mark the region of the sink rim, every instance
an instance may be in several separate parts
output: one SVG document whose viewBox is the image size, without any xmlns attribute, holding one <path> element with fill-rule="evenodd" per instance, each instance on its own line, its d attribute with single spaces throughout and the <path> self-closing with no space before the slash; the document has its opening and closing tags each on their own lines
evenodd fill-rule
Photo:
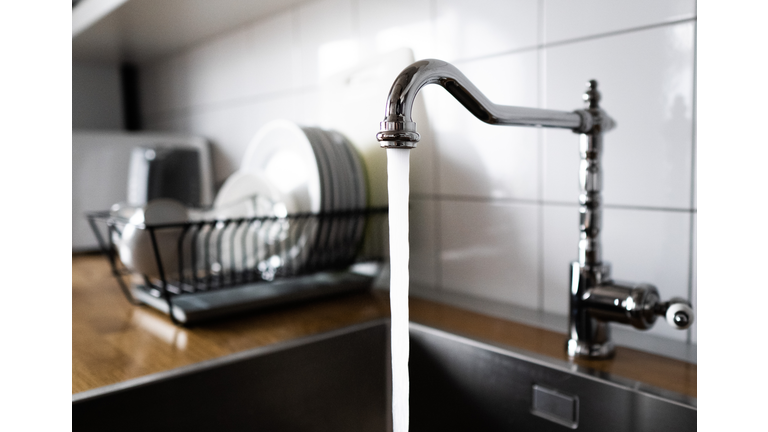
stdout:
<svg viewBox="0 0 768 432">
<path fill-rule="evenodd" d="M 455 333 L 409 321 L 409 330 L 423 332 L 538 365 L 648 396 L 691 409 L 697 410 L 697 398 L 606 372 L 600 371 L 566 361 L 497 342 Z M 112 394 L 150 385 L 156 382 L 215 368 L 249 358 L 289 349 L 294 347 L 317 342 L 381 325 L 390 326 L 391 318 L 379 318 L 328 331 L 279 342 L 163 371 L 72 394 L 72 404 L 108 396 Z"/>
<path fill-rule="evenodd" d="M 409 322 L 410 328 L 439 336 L 507 356 L 515 358 L 576 376 L 645 395 L 688 408 L 697 409 L 697 398 L 673 391 L 654 386 L 650 384 L 602 371 L 579 365 L 575 363 L 541 354 L 513 346 L 477 337 L 464 335 L 443 330 L 417 323 Z"/>
</svg>

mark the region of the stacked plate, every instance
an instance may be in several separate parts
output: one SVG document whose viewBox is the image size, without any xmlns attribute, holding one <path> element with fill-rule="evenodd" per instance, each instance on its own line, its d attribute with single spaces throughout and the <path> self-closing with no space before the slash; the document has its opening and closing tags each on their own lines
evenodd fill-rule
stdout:
<svg viewBox="0 0 768 432">
<path fill-rule="evenodd" d="M 365 177 L 361 160 L 351 143 L 338 132 L 312 127 L 302 127 L 286 120 L 276 120 L 261 128 L 248 147 L 238 172 L 258 175 L 273 186 L 290 206 L 290 213 L 319 215 L 304 220 L 305 226 L 300 227 L 300 232 L 287 247 L 287 258 L 292 260 L 292 265 L 318 267 L 325 261 L 333 261 L 336 257 L 354 255 L 364 233 L 364 219 L 361 213 L 343 213 L 365 209 L 367 199 Z"/>
</svg>

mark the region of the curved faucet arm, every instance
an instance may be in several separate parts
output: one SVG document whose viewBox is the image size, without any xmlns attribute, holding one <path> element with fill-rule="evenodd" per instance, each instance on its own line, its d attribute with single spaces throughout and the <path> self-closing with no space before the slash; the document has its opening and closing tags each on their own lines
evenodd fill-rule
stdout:
<svg viewBox="0 0 768 432">
<path fill-rule="evenodd" d="M 393 83 L 387 99 L 385 117 L 381 124 L 380 132 L 376 135 L 382 147 L 399 147 L 414 148 L 420 137 L 411 116 L 414 99 L 421 88 L 428 84 L 438 84 L 444 88 L 478 119 L 489 124 L 502 125 L 535 126 L 572 129 L 577 132 L 588 132 L 598 120 L 601 124 L 604 132 L 613 126 L 612 120 L 603 114 L 599 120 L 589 110 L 580 110 L 572 112 L 499 105 L 493 103 L 453 65 L 440 60 L 429 59 L 416 62 L 404 69 Z"/>
</svg>

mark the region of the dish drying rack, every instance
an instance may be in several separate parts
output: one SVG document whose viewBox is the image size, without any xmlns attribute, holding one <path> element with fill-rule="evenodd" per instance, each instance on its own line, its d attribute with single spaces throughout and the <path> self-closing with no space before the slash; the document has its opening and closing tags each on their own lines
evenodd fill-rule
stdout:
<svg viewBox="0 0 768 432">
<path fill-rule="evenodd" d="M 293 214 L 282 217 L 272 216 L 194 221 L 157 225 L 137 225 L 138 234 L 148 236 L 154 265 L 150 271 L 143 272 L 125 265 L 120 259 L 118 249 L 124 229 L 130 222 L 107 211 L 88 213 L 86 216 L 103 253 L 109 260 L 112 273 L 126 298 L 134 305 L 146 304 L 167 314 L 175 324 L 187 325 L 214 318 L 291 302 L 357 290 L 370 289 L 386 258 L 387 206 L 357 210 Z"/>
</svg>

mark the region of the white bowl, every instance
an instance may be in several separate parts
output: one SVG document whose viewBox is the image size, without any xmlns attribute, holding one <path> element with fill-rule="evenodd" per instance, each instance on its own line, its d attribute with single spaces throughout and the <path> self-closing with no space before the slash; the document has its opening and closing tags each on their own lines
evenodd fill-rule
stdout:
<svg viewBox="0 0 768 432">
<path fill-rule="evenodd" d="M 162 198 L 153 200 L 133 211 L 128 223 L 124 226 L 118 247 L 118 252 L 121 260 L 128 268 L 150 277 L 160 278 L 161 276 L 148 226 L 156 226 L 166 224 L 180 224 L 188 221 L 188 212 L 186 207 L 181 203 L 175 200 Z M 162 228 L 153 228 L 164 275 L 167 279 L 172 277 L 178 273 L 178 241 L 183 229 L 182 227 Z"/>
</svg>

